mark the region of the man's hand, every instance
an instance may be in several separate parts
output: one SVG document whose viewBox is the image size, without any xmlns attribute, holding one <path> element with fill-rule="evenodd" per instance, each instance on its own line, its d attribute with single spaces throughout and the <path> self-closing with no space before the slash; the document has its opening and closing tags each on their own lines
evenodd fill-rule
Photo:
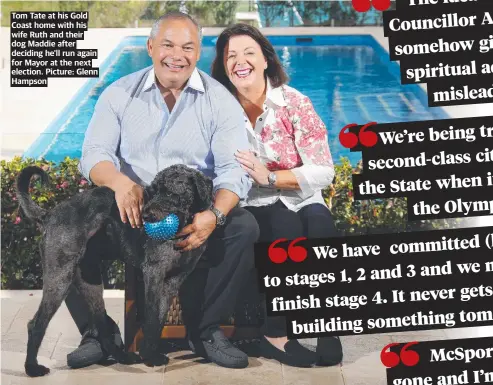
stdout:
<svg viewBox="0 0 493 385">
<path fill-rule="evenodd" d="M 115 197 L 117 205 L 118 206 L 122 222 L 127 224 L 127 219 L 133 228 L 138 227 L 139 229 L 142 225 L 141 215 L 143 207 L 144 197 L 144 191 L 142 187 L 132 181 L 125 181 L 124 183 L 118 184 L 115 188 Z"/>
<path fill-rule="evenodd" d="M 216 227 L 216 216 L 211 210 L 207 210 L 195 215 L 192 223 L 184 228 L 182 230 L 177 236 L 190 235 L 185 239 L 175 245 L 183 251 L 189 251 L 202 245 L 209 237 Z"/>
</svg>

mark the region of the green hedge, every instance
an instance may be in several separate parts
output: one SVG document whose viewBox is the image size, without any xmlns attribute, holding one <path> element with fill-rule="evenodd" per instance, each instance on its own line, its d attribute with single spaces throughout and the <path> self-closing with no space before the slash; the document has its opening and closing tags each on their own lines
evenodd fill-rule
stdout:
<svg viewBox="0 0 493 385">
<path fill-rule="evenodd" d="M 15 180 L 20 171 L 26 166 L 35 164 L 47 171 L 50 177 L 49 185 L 42 188 L 38 180 L 33 180 L 30 189 L 34 202 L 48 210 L 67 198 L 92 187 L 88 183 L 80 174 L 77 167 L 79 160 L 67 158 L 62 163 L 56 164 L 42 160 L 24 159 L 18 157 L 10 161 L 1 161 L 1 221 L 2 231 L 1 250 L 2 254 L 1 267 L 1 283 L 3 289 L 38 289 L 42 287 L 42 277 L 38 243 L 40 232 L 36 225 L 26 219 L 19 207 L 15 195 Z M 446 221 L 407 223 L 406 199 L 399 198 L 365 201 L 354 201 L 352 194 L 352 174 L 361 172 L 361 165 L 354 169 L 347 158 L 341 158 L 340 164 L 336 166 L 336 177 L 333 184 L 324 191 L 325 200 L 333 215 L 338 229 L 345 235 L 351 235 L 386 232 L 398 232 L 450 226 L 450 222 Z M 123 262 L 107 263 L 108 276 L 105 282 L 105 288 L 123 288 L 124 274 Z"/>
<path fill-rule="evenodd" d="M 10 161 L 1 161 L 1 222 L 2 230 L 1 251 L 2 255 L 1 266 L 1 283 L 3 289 L 40 289 L 42 285 L 42 274 L 38 243 L 40 232 L 36 225 L 26 218 L 20 209 L 15 194 L 15 180 L 20 171 L 26 166 L 35 164 L 47 171 L 50 177 L 50 184 L 42 188 L 38 180 L 33 180 L 31 185 L 30 192 L 34 201 L 43 208 L 49 209 L 67 198 L 92 187 L 88 183 L 80 174 L 77 167 L 79 160 L 66 158 L 63 162 L 56 164 L 42 160 L 24 159 L 17 157 Z M 124 272 L 123 265 L 119 260 L 112 263 L 106 262 L 108 272 L 105 284 L 106 288 L 122 288 L 124 281 Z"/>
</svg>

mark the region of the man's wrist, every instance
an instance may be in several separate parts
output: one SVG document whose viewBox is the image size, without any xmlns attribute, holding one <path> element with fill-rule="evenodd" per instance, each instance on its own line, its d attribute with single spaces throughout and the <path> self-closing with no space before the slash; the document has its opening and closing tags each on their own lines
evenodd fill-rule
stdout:
<svg viewBox="0 0 493 385">
<path fill-rule="evenodd" d="M 215 204 L 212 204 L 209 209 L 215 216 L 216 218 L 216 227 L 223 227 L 226 221 L 226 215 L 220 210 L 213 205 Z"/>
<path fill-rule="evenodd" d="M 129 178 L 123 174 L 117 171 L 117 174 L 112 178 L 108 181 L 107 187 L 108 187 L 114 191 L 115 191 L 125 186 L 131 187 L 136 182 L 134 182 Z"/>
<path fill-rule="evenodd" d="M 213 212 L 209 209 L 207 209 L 203 211 L 202 210 L 201 214 L 205 214 L 209 216 L 210 216 L 211 220 L 212 221 L 213 221 L 215 227 L 217 227 L 216 221 L 217 221 L 215 216 Z"/>
<path fill-rule="evenodd" d="M 240 200 L 239 196 L 233 191 L 226 188 L 221 187 L 215 192 L 215 196 L 213 200 L 213 206 L 220 210 L 224 215 L 228 216 L 232 209 L 235 208 Z"/>
</svg>

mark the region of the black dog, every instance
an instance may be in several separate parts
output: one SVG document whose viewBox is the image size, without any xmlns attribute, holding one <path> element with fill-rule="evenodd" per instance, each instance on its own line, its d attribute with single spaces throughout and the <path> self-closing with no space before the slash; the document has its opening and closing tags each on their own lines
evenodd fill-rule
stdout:
<svg viewBox="0 0 493 385">
<path fill-rule="evenodd" d="M 49 322 L 67 295 L 71 284 L 75 285 L 90 307 L 93 325 L 97 330 L 103 349 L 122 363 L 133 363 L 132 359 L 115 345 L 106 324 L 102 284 L 85 280 L 88 269 L 100 269 L 99 262 L 92 254 L 87 242 L 97 233 L 103 235 L 119 253 L 121 259 L 142 269 L 145 283 L 145 311 L 144 338 L 139 354 L 143 361 L 150 366 L 164 364 L 168 358 L 158 353 L 158 344 L 169 306 L 170 297 L 177 293 L 180 285 L 195 266 L 207 245 L 182 253 L 174 247 L 175 240 L 161 241 L 148 238 L 143 229 L 133 229 L 121 221 L 113 191 L 105 187 L 98 187 L 79 194 L 61 203 L 48 213 L 32 201 L 28 192 L 31 176 L 39 175 L 43 184 L 48 183 L 48 175 L 39 167 L 31 166 L 22 170 L 17 180 L 17 196 L 24 213 L 39 224 L 43 233 L 40 245 L 43 273 L 43 296 L 36 315 L 28 324 L 28 341 L 25 371 L 30 376 L 42 376 L 49 373 L 49 369 L 37 363 L 37 354 Z M 212 200 L 212 181 L 196 170 L 180 165 L 175 165 L 161 171 L 145 190 L 145 199 L 142 218 L 147 222 L 157 222 L 173 212 L 180 218 L 179 231 L 192 221 L 193 215 L 208 208 Z"/>
</svg>

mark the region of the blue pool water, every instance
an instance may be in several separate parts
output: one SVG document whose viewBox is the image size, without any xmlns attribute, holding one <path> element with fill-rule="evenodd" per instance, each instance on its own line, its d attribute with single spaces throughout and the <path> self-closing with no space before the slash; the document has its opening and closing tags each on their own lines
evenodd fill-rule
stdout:
<svg viewBox="0 0 493 385">
<path fill-rule="evenodd" d="M 311 36 L 308 42 L 305 35 L 300 42 L 296 36 L 279 36 L 269 37 L 291 79 L 289 84 L 308 96 L 312 101 L 316 110 L 327 126 L 330 146 L 334 160 L 337 162 L 341 156 L 348 156 L 354 165 L 360 158 L 360 153 L 351 153 L 339 144 L 338 135 L 342 127 L 350 123 L 362 124 L 372 121 L 383 123 L 424 120 L 443 119 L 448 117 L 441 108 L 427 108 L 427 95 L 416 85 L 401 85 L 398 65 L 389 61 L 388 53 L 369 35 L 359 36 Z M 95 104 L 99 96 L 108 85 L 121 77 L 150 65 L 151 61 L 145 49 L 146 37 L 129 37 L 124 40 L 101 66 L 99 79 L 90 79 L 55 120 L 26 152 L 25 157 L 41 157 L 57 162 L 67 156 L 80 157 L 84 134 L 92 115 Z M 199 68 L 209 72 L 214 56 L 214 37 L 205 37 Z"/>
</svg>

